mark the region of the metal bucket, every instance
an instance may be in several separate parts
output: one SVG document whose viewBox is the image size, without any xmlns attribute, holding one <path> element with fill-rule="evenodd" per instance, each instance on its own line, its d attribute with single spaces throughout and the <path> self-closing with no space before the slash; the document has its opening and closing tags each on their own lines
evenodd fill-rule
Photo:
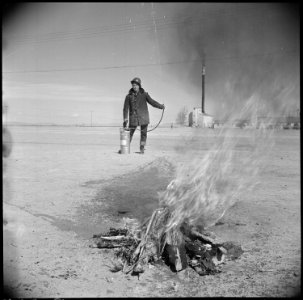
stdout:
<svg viewBox="0 0 303 300">
<path fill-rule="evenodd" d="M 120 154 L 129 154 L 130 152 L 130 131 L 123 128 L 120 128 Z"/>
</svg>

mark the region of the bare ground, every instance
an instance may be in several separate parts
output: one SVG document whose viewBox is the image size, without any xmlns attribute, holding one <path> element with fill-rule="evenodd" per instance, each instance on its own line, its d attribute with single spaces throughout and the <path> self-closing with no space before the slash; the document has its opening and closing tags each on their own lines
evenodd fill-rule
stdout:
<svg viewBox="0 0 303 300">
<path fill-rule="evenodd" d="M 163 190 L 173 177 L 176 163 L 188 159 L 184 152 L 189 147 L 193 152 L 201 154 L 208 149 L 215 137 L 217 131 L 203 130 L 198 132 L 191 128 L 169 129 L 160 129 L 149 134 L 146 155 L 135 154 L 139 147 L 138 132 L 134 139 L 130 155 L 118 155 L 119 134 L 117 129 L 93 128 L 11 127 L 14 140 L 13 150 L 10 157 L 4 160 L 4 216 L 6 221 L 3 226 L 4 238 L 4 272 L 6 289 L 18 297 L 175 297 L 236 296 L 285 297 L 297 295 L 301 290 L 300 165 L 300 131 L 277 131 L 275 135 L 276 145 L 268 156 L 265 167 L 260 176 L 260 182 L 252 193 L 244 193 L 240 199 L 211 230 L 224 240 L 231 240 L 240 242 L 245 252 L 238 260 L 227 262 L 220 274 L 200 277 L 190 268 L 176 274 L 164 265 L 149 266 L 139 278 L 108 271 L 113 252 L 88 247 L 92 235 L 106 230 L 112 226 L 116 227 L 123 226 L 126 218 L 144 219 L 157 205 L 157 192 Z M 250 151 L 244 130 L 238 130 L 241 142 L 237 150 L 244 153 Z"/>
</svg>

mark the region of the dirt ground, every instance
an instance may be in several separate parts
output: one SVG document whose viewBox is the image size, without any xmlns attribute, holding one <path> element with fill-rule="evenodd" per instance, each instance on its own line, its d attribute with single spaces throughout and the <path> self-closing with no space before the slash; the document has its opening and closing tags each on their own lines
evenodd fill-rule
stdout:
<svg viewBox="0 0 303 300">
<path fill-rule="evenodd" d="M 176 164 L 191 158 L 184 153 L 189 147 L 192 153 L 204 154 L 215 139 L 218 129 L 159 128 L 149 134 L 146 153 L 142 156 L 136 153 L 139 149 L 139 134 L 135 135 L 130 155 L 119 155 L 119 128 L 34 127 L 10 127 L 14 141 L 12 154 L 4 162 L 3 184 L 4 238 L 4 276 L 6 290 L 16 297 L 203 297 L 209 296 L 240 297 L 285 297 L 297 295 L 301 290 L 300 161 L 300 130 L 281 130 L 274 133 L 276 144 L 269 154 L 265 167 L 260 174 L 259 183 L 252 193 L 244 193 L 239 202 L 228 211 L 218 224 L 209 229 L 226 241 L 239 241 L 245 252 L 238 260 L 226 262 L 220 274 L 200 277 L 190 268 L 175 274 L 165 265 L 149 266 L 140 277 L 110 272 L 109 267 L 114 252 L 88 247 L 93 234 L 103 232 L 112 227 L 123 227 L 129 218 L 144 219 L 157 207 L 158 192 L 164 190 L 174 175 Z M 244 155 L 250 151 L 245 129 L 234 129 L 240 138 L 240 143 L 235 150 Z"/>
</svg>

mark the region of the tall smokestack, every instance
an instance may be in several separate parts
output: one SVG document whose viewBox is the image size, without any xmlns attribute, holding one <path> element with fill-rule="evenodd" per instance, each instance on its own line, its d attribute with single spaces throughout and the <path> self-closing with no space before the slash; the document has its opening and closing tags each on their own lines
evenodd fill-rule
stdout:
<svg viewBox="0 0 303 300">
<path fill-rule="evenodd" d="M 203 58 L 202 65 L 202 107 L 201 105 L 202 109 L 202 113 L 205 113 L 204 107 L 205 99 L 205 61 Z"/>
<path fill-rule="evenodd" d="M 201 107 L 202 113 L 205 113 L 205 106 L 204 108 L 205 104 L 205 55 L 206 57 L 204 49 L 202 48 L 201 54 L 202 66 L 202 103 Z"/>
</svg>

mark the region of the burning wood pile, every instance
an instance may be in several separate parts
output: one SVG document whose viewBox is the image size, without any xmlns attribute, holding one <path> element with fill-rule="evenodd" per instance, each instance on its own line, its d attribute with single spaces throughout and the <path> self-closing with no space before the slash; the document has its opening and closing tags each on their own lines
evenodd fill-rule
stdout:
<svg viewBox="0 0 303 300">
<path fill-rule="evenodd" d="M 155 263 L 162 260 L 175 272 L 181 271 L 189 266 L 193 268 L 199 275 L 215 274 L 221 271 L 221 264 L 229 259 L 234 259 L 240 256 L 243 252 L 240 246 L 230 242 L 223 242 L 217 239 L 214 234 L 201 228 L 188 225 L 185 220 L 179 228 L 174 228 L 167 231 L 165 225 L 170 217 L 170 211 L 166 208 L 161 208 L 154 211 L 153 215 L 142 226 L 136 225 L 128 228 L 118 229 L 111 228 L 108 233 L 94 235 L 92 247 L 103 248 L 114 248 L 116 260 L 110 270 L 116 272 L 121 271 L 127 274 L 137 275 L 144 272 L 144 266 Z"/>
<path fill-rule="evenodd" d="M 189 152 L 190 157 L 178 162 L 175 173 L 175 179 L 170 182 L 165 191 L 159 193 L 159 207 L 144 224 L 123 229 L 111 229 L 108 233 L 97 235 L 93 239 L 96 247 L 103 248 L 115 248 L 117 260 L 112 270 L 138 274 L 144 271 L 144 266 L 149 263 L 154 263 L 163 259 L 176 273 L 190 265 L 200 275 L 214 274 L 220 271 L 221 266 L 224 261 L 238 258 L 243 252 L 242 247 L 231 242 L 223 242 L 217 239 L 214 234 L 206 230 L 217 223 L 223 216 L 228 209 L 241 199 L 241 194 L 250 192 L 258 182 L 258 172 L 264 165 L 264 155 L 273 144 L 270 132 L 263 130 L 247 131 L 247 137 L 251 142 L 251 151 L 236 151 L 239 146 L 240 138 L 236 132 L 227 128 L 221 129 L 212 147 L 203 154 L 199 153 Z M 249 115 L 253 120 L 257 116 L 259 108 L 257 99 L 253 96 L 238 114 L 229 120 L 244 118 Z"/>
</svg>

